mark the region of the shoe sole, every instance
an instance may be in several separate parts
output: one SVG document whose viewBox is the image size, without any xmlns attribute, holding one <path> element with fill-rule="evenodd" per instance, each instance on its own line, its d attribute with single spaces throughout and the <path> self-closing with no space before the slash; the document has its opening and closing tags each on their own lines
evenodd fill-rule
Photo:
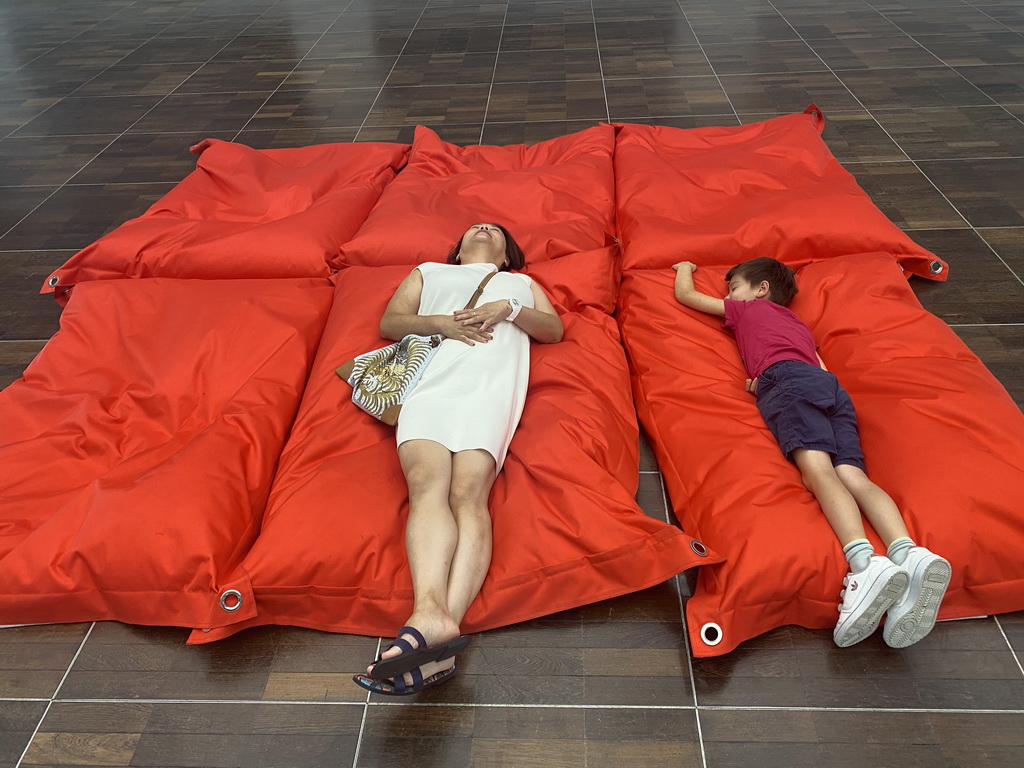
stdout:
<svg viewBox="0 0 1024 768">
<path fill-rule="evenodd" d="M 882 587 L 857 619 L 834 633 L 834 641 L 838 647 L 848 647 L 860 642 L 872 634 L 876 630 L 883 615 L 891 606 L 902 597 L 909 582 L 909 575 L 904 571 L 896 571 Z"/>
<path fill-rule="evenodd" d="M 951 565 L 944 560 L 935 560 L 927 565 L 922 575 L 921 590 L 914 604 L 905 615 L 893 622 L 887 621 L 882 637 L 891 648 L 905 648 L 923 639 L 933 628 L 941 602 L 951 579 Z"/>
</svg>

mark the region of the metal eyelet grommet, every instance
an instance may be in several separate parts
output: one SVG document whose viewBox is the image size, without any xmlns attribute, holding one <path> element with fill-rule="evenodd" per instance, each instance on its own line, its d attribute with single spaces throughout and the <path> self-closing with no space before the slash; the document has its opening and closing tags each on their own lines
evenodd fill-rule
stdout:
<svg viewBox="0 0 1024 768">
<path fill-rule="evenodd" d="M 58 284 L 60 279 L 58 275 L 51 275 L 46 282 L 49 287 L 56 287 Z"/>
<path fill-rule="evenodd" d="M 227 612 L 234 612 L 240 609 L 243 603 L 243 596 L 238 590 L 232 589 L 222 593 L 220 597 L 220 605 L 223 610 Z M 228 602 L 232 600 L 236 601 L 231 604 Z"/>
<path fill-rule="evenodd" d="M 930 272 L 933 274 L 941 274 L 944 268 L 942 262 L 938 260 L 932 260 L 929 265 Z"/>
<path fill-rule="evenodd" d="M 704 557 L 708 557 L 708 551 L 706 547 L 699 541 L 695 540 L 691 540 L 690 545 L 691 549 L 699 556 Z"/>
<path fill-rule="evenodd" d="M 723 638 L 723 633 L 721 627 L 716 623 L 712 622 L 708 622 L 701 627 L 700 636 L 703 642 L 709 646 L 714 646 L 720 643 Z"/>
</svg>

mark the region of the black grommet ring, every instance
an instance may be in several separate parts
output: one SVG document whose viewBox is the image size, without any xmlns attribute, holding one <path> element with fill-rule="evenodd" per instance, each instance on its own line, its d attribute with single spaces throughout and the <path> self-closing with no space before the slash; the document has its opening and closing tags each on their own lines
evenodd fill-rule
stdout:
<svg viewBox="0 0 1024 768">
<path fill-rule="evenodd" d="M 723 633 L 721 627 L 716 623 L 712 622 L 708 622 L 701 627 L 700 636 L 703 642 L 709 646 L 714 646 L 720 643 L 723 638 Z"/>
<path fill-rule="evenodd" d="M 944 268 L 942 262 L 938 260 L 932 260 L 929 265 L 930 272 L 933 274 L 940 274 Z"/>
<path fill-rule="evenodd" d="M 238 590 L 232 589 L 222 593 L 220 597 L 220 605 L 223 610 L 227 612 L 234 612 L 240 609 L 243 603 L 243 596 Z M 229 605 L 229 600 L 236 601 Z"/>
<path fill-rule="evenodd" d="M 691 540 L 690 545 L 691 549 L 698 555 L 702 557 L 708 557 L 708 551 L 706 547 L 699 541 L 695 540 Z"/>
<path fill-rule="evenodd" d="M 58 275 L 53 275 L 48 278 L 47 283 L 48 287 L 54 287 L 58 285 L 60 279 Z"/>
</svg>

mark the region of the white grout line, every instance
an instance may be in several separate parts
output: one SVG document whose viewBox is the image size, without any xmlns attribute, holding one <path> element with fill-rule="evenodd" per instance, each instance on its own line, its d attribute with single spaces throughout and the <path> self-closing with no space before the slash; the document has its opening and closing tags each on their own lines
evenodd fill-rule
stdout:
<svg viewBox="0 0 1024 768">
<path fill-rule="evenodd" d="M 1022 665 L 1021 659 L 1012 645 L 1003 628 L 998 616 L 992 616 L 1009 650 L 1013 657 L 1018 669 L 1024 677 L 1024 665 Z"/>
<path fill-rule="evenodd" d="M 352 768 L 356 768 L 359 760 L 363 738 L 365 730 L 367 717 L 369 711 L 371 692 L 367 691 L 363 702 L 362 703 L 363 711 L 361 716 L 360 723 L 354 755 L 353 759 Z M 382 638 L 378 638 L 374 657 L 379 658 L 381 653 Z"/>
<path fill-rule="evenodd" d="M 487 123 L 488 114 L 497 72 L 498 62 L 502 52 L 501 48 L 504 38 L 505 22 L 508 16 L 508 6 L 506 3 L 505 14 L 499 32 L 499 37 L 495 55 L 494 65 L 492 69 L 490 82 L 488 86 L 488 92 L 484 108 L 484 112 L 481 122 L 478 144 L 483 144 L 483 139 Z"/>
<path fill-rule="evenodd" d="M 704 46 L 697 35 L 682 4 L 681 0 L 677 0 L 677 5 L 692 33 L 693 33 L 695 41 L 717 81 L 722 92 L 726 99 L 729 106 L 732 111 L 737 123 L 742 124 L 742 121 L 729 95 L 724 86 L 718 73 L 707 54 Z M 658 119 L 653 117 L 648 119 Z"/>
<path fill-rule="evenodd" d="M 597 27 L 598 24 L 593 2 L 592 0 L 589 3 L 594 29 L 595 46 L 600 74 L 601 76 L 602 92 L 604 100 L 606 113 L 606 118 L 607 122 L 611 123 L 610 112 L 610 108 L 607 95 L 607 79 L 603 69 L 603 63 L 601 59 L 601 51 L 600 40 Z"/>
</svg>

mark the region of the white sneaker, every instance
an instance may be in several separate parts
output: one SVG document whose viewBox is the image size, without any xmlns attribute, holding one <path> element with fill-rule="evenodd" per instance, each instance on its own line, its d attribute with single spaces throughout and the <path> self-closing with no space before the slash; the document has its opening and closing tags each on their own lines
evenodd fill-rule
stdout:
<svg viewBox="0 0 1024 768">
<path fill-rule="evenodd" d="M 840 647 L 848 647 L 863 640 L 875 631 L 884 613 L 903 596 L 909 581 L 908 573 L 884 556 L 873 554 L 866 569 L 856 573 L 851 572 L 844 579 L 845 588 L 841 594 L 843 601 L 839 607 L 840 617 L 833 634 L 835 643 Z"/>
<path fill-rule="evenodd" d="M 883 630 L 883 639 L 890 647 L 897 648 L 907 647 L 923 639 L 933 628 L 940 605 L 951 578 L 951 567 L 948 561 L 925 548 L 916 546 L 910 548 L 905 561 L 899 568 L 908 574 L 909 586 L 902 598 L 889 609 Z"/>
</svg>

